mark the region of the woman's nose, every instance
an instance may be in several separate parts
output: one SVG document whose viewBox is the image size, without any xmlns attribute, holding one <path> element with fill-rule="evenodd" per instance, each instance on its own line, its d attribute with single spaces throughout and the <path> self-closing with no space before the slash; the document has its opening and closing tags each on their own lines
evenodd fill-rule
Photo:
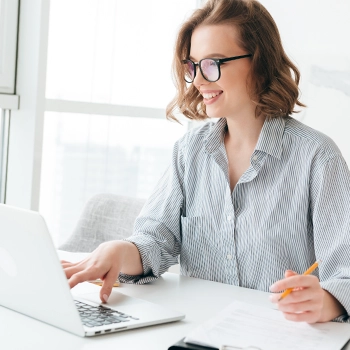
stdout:
<svg viewBox="0 0 350 350">
<path fill-rule="evenodd" d="M 193 81 L 193 84 L 196 86 L 198 86 L 210 83 L 203 77 L 203 76 L 201 71 L 199 67 L 198 66 L 196 67 L 197 71 L 195 77 Z"/>
</svg>

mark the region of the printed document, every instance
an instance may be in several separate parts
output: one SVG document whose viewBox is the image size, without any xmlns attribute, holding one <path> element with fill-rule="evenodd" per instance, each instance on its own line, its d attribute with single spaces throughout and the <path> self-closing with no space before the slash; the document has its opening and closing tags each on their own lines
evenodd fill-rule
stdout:
<svg viewBox="0 0 350 350">
<path fill-rule="evenodd" d="M 312 324 L 295 322 L 286 320 L 281 312 L 277 310 L 236 301 L 231 304 L 215 317 L 195 329 L 185 338 L 185 342 L 199 345 L 215 347 L 220 349 L 224 345 L 229 345 L 243 348 L 251 346 L 263 350 L 316 350 L 340 350 L 346 343 L 350 337 L 350 324 L 332 322 Z"/>
</svg>

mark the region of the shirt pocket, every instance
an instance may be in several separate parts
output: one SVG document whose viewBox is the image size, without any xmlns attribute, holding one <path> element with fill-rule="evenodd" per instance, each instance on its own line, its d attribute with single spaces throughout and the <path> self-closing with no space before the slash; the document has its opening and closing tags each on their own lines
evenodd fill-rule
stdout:
<svg viewBox="0 0 350 350">
<path fill-rule="evenodd" d="M 181 222 L 182 242 L 180 258 L 182 267 L 186 270 L 186 275 L 201 278 L 210 278 L 211 273 L 217 268 L 215 265 L 215 258 L 218 254 L 221 246 L 219 231 L 212 219 L 202 216 L 195 216 L 193 217 L 181 217 Z"/>
</svg>

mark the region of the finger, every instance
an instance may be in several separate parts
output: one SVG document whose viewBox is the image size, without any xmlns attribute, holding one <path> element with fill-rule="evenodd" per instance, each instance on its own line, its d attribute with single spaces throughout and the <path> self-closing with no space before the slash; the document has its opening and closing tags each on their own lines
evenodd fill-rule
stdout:
<svg viewBox="0 0 350 350">
<path fill-rule="evenodd" d="M 292 292 L 282 299 L 280 299 L 282 294 L 283 293 L 275 293 L 270 295 L 270 301 L 274 303 L 282 304 L 297 303 L 314 299 L 318 295 L 314 292 L 314 288 L 306 288 L 302 287 L 304 288 L 294 288 Z"/>
<path fill-rule="evenodd" d="M 102 287 L 100 293 L 100 298 L 103 303 L 107 303 L 108 299 L 110 295 L 114 284 L 117 279 L 118 279 L 120 271 L 119 266 L 115 267 L 114 267 L 104 276 L 103 277 L 103 282 Z"/>
<path fill-rule="evenodd" d="M 92 270 L 93 269 L 85 269 L 87 270 L 80 271 L 74 274 L 69 278 L 68 283 L 70 287 L 71 288 L 75 287 L 78 284 L 86 281 L 93 280 L 99 278 L 97 272 Z"/>
<path fill-rule="evenodd" d="M 81 265 L 72 265 L 72 266 L 64 268 L 64 273 L 65 271 L 66 276 L 68 279 L 72 277 L 75 274 L 84 270 L 85 270 L 85 267 Z"/>
<path fill-rule="evenodd" d="M 284 317 L 288 320 L 296 322 L 304 322 L 311 323 L 309 324 L 315 323 L 319 320 L 320 316 L 320 313 L 316 312 L 305 312 L 303 313 L 283 313 Z"/>
<path fill-rule="evenodd" d="M 279 301 L 279 304 L 285 305 L 286 304 L 294 304 L 303 302 L 307 301 L 311 301 L 319 303 L 322 303 L 324 294 L 322 289 L 320 286 L 317 288 L 308 287 L 310 288 L 304 288 L 300 290 L 295 290 L 286 297 Z"/>
<path fill-rule="evenodd" d="M 65 268 L 70 267 L 76 264 L 69 262 L 61 262 L 62 267 Z"/>
<path fill-rule="evenodd" d="M 294 271 L 290 270 L 286 270 L 285 275 L 286 278 L 297 275 L 299 274 Z"/>
<path fill-rule="evenodd" d="M 279 303 L 278 305 L 278 309 L 283 312 L 288 313 L 293 313 L 312 312 L 318 310 L 318 306 L 319 304 L 317 300 L 309 300 L 305 301 L 296 303 L 289 303 L 285 304 Z"/>
<path fill-rule="evenodd" d="M 68 261 L 64 260 L 60 260 L 61 265 L 63 263 L 71 263 Z"/>
<path fill-rule="evenodd" d="M 270 290 L 273 292 L 278 292 L 291 288 L 298 288 L 302 287 L 304 288 L 311 287 L 311 286 L 319 284 L 319 281 L 317 277 L 312 275 L 296 275 L 281 280 L 277 282 L 270 286 Z"/>
</svg>

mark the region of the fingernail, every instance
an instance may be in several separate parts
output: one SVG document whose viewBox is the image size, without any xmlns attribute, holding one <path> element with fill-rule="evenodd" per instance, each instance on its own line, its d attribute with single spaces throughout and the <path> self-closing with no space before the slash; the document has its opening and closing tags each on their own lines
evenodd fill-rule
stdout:
<svg viewBox="0 0 350 350">
<path fill-rule="evenodd" d="M 277 287 L 276 284 L 272 284 L 269 289 L 271 289 L 269 290 L 273 292 L 277 291 Z"/>
<path fill-rule="evenodd" d="M 105 295 L 104 293 L 103 298 L 106 304 L 108 301 L 109 296 L 107 294 L 106 293 Z"/>
</svg>

